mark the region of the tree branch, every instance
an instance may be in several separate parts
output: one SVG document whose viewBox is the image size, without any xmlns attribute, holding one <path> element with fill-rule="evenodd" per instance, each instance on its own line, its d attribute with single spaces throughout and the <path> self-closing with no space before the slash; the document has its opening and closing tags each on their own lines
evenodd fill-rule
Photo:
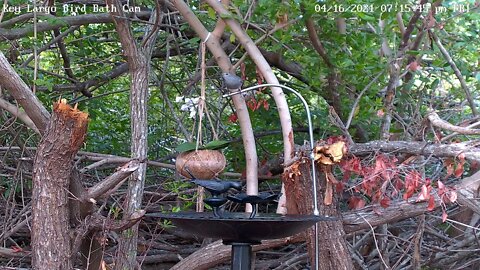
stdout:
<svg viewBox="0 0 480 270">
<path fill-rule="evenodd" d="M 27 114 L 41 133 L 45 132 L 50 115 L 43 105 L 20 77 L 9 63 L 2 52 L 0 52 L 0 85 L 8 90 L 10 93 L 23 108 Z"/>
<path fill-rule="evenodd" d="M 472 109 L 472 113 L 474 116 L 478 115 L 478 111 L 466 82 L 456 64 L 451 57 L 449 53 L 442 44 L 440 40 L 436 34 L 433 31 L 429 30 L 428 32 L 435 42 L 443 56 L 448 63 L 450 65 L 459 81 L 464 92 L 471 109 Z"/>
<path fill-rule="evenodd" d="M 37 24 L 37 33 L 39 33 L 56 29 L 67 26 L 82 25 L 94 24 L 103 23 L 112 23 L 113 21 L 112 17 L 107 13 L 98 13 L 94 14 L 88 14 L 75 16 L 63 17 L 58 17 L 51 15 L 46 15 L 47 17 L 56 19 L 53 21 L 49 21 L 41 22 Z M 33 34 L 34 29 L 30 26 L 24 26 L 26 27 L 15 29 L 10 29 L 0 28 L 0 40 L 13 40 L 28 36 Z M 139 18 L 148 19 L 150 15 L 150 12 L 140 12 L 134 14 Z M 6 24 L 11 25 L 8 21 L 3 23 L 4 26 Z M 16 20 L 20 19 L 17 16 L 15 19 Z"/>
<path fill-rule="evenodd" d="M 111 193 L 118 189 L 123 182 L 135 171 L 139 168 L 139 160 L 132 160 L 116 170 L 114 173 L 92 187 L 87 190 L 87 194 L 83 200 L 85 202 L 90 202 L 100 196 L 104 195 L 107 191 Z"/>
<path fill-rule="evenodd" d="M 9 112 L 15 117 L 16 117 L 21 120 L 24 124 L 38 134 L 40 134 L 39 130 L 37 128 L 33 122 L 26 113 L 17 106 L 16 106 L 1 98 L 0 99 L 0 108 L 1 108 Z"/>
<path fill-rule="evenodd" d="M 438 114 L 432 110 L 432 111 L 429 112 L 427 117 L 428 119 L 432 125 L 443 129 L 452 131 L 456 132 L 460 134 L 471 135 L 476 135 L 480 134 L 480 129 L 473 129 L 466 127 L 462 127 L 453 125 L 446 121 L 440 118 Z"/>
</svg>

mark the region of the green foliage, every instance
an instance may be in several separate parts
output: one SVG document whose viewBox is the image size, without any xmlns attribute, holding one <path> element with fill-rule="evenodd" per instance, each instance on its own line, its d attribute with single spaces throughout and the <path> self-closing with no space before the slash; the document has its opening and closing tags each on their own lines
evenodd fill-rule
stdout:
<svg viewBox="0 0 480 270">
<path fill-rule="evenodd" d="M 229 141 L 221 140 L 214 140 L 209 142 L 204 145 L 200 145 L 198 148 L 200 150 L 205 149 L 212 150 L 216 150 L 221 149 L 227 147 L 230 143 Z M 196 143 L 191 142 L 187 142 L 181 144 L 176 147 L 176 151 L 180 153 L 185 152 L 191 151 L 197 149 Z"/>
</svg>

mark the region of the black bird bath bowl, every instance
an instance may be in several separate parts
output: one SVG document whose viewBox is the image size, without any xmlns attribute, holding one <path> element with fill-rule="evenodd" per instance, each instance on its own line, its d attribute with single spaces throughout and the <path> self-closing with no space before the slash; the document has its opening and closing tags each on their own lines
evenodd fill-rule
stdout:
<svg viewBox="0 0 480 270">
<path fill-rule="evenodd" d="M 332 220 L 332 218 L 313 215 L 291 215 L 263 214 L 259 213 L 252 219 L 250 213 L 232 212 L 222 213 L 221 217 L 214 216 L 212 212 L 181 212 L 177 213 L 155 213 L 147 214 L 147 216 L 171 220 L 174 225 L 186 231 L 195 235 L 212 238 L 222 239 L 224 244 L 228 245 L 232 245 L 232 253 L 231 270 L 251 270 L 251 263 L 252 245 L 256 244 L 260 244 L 261 240 L 274 239 L 290 236 L 303 231 L 321 220 Z"/>
</svg>

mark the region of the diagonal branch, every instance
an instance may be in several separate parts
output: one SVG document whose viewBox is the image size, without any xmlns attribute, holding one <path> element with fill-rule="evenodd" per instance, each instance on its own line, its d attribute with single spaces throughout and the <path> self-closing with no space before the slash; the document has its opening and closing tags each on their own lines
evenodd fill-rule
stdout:
<svg viewBox="0 0 480 270">
<path fill-rule="evenodd" d="M 1 98 L 0 99 L 0 108 L 5 110 L 11 113 L 11 114 L 19 119 L 31 129 L 38 134 L 40 133 L 39 131 L 33 122 L 26 113 L 17 106 L 16 106 Z"/>
<path fill-rule="evenodd" d="M 0 86 L 6 88 L 10 93 L 23 108 L 40 132 L 43 133 L 47 126 L 50 115 L 43 105 L 31 90 L 20 77 L 9 63 L 2 52 L 0 52 Z"/>
<path fill-rule="evenodd" d="M 139 160 L 132 160 L 119 168 L 111 175 L 106 178 L 92 187 L 88 189 L 87 193 L 83 199 L 83 201 L 92 201 L 108 192 L 111 193 L 118 189 L 123 182 L 135 171 L 139 168 Z"/>
<path fill-rule="evenodd" d="M 430 122 L 432 125 L 443 129 L 452 131 L 456 132 L 460 134 L 471 135 L 476 135 L 480 134 L 480 129 L 473 129 L 466 127 L 462 127 L 453 125 L 446 121 L 440 118 L 438 114 L 434 111 L 430 111 L 427 117 Z"/>
<path fill-rule="evenodd" d="M 433 31 L 429 30 L 428 32 L 429 34 L 433 39 L 435 43 L 438 47 L 443 56 L 448 63 L 450 65 L 459 81 L 467 99 L 472 110 L 472 114 L 475 116 L 478 115 L 478 111 L 475 104 L 469 89 L 464 78 L 461 73 L 456 64 L 453 60 L 449 53 L 442 44 L 440 40 L 436 34 Z"/>
</svg>

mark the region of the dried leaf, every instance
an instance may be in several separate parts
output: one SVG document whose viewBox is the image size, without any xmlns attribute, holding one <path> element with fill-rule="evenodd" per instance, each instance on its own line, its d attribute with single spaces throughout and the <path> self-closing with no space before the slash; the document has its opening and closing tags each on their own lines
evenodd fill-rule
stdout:
<svg viewBox="0 0 480 270">
<path fill-rule="evenodd" d="M 326 186 L 324 201 L 324 204 L 327 205 L 331 205 L 333 201 L 333 184 L 329 181 L 327 181 Z"/>
<path fill-rule="evenodd" d="M 333 159 L 334 162 L 339 162 L 342 158 L 345 151 L 345 142 L 341 141 L 339 141 L 333 144 L 328 148 L 326 153 L 331 155 Z"/>
<path fill-rule="evenodd" d="M 348 205 L 350 209 L 360 209 L 364 207 L 365 207 L 366 203 L 364 199 L 360 197 L 356 196 L 351 196 L 348 201 Z"/>
<path fill-rule="evenodd" d="M 429 211 L 433 211 L 435 208 L 435 204 L 434 197 L 432 196 L 430 196 L 428 203 L 427 210 Z"/>
<path fill-rule="evenodd" d="M 454 163 L 453 159 L 449 158 L 444 161 L 444 166 L 446 167 L 447 171 L 446 175 L 444 179 L 446 179 L 454 173 Z"/>
<path fill-rule="evenodd" d="M 380 206 L 383 206 L 381 207 L 386 208 L 390 206 L 390 204 L 391 200 L 387 197 L 383 197 L 380 201 Z"/>
<path fill-rule="evenodd" d="M 457 201 L 457 192 L 452 190 L 453 191 L 448 192 L 448 198 L 451 203 L 453 203 Z"/>
<path fill-rule="evenodd" d="M 421 188 L 421 191 L 416 201 L 419 202 L 421 202 L 426 201 L 430 199 L 430 193 L 431 187 L 424 184 Z"/>
<path fill-rule="evenodd" d="M 461 177 L 464 171 L 465 158 L 465 154 L 463 152 L 456 157 L 460 160 L 459 161 L 456 167 L 454 174 L 457 178 Z"/>
<path fill-rule="evenodd" d="M 447 220 L 448 216 L 448 215 L 445 210 L 443 210 L 442 217 L 442 222 L 445 222 Z"/>
<path fill-rule="evenodd" d="M 325 165 L 332 165 L 333 163 L 340 162 L 343 157 L 343 156 L 346 151 L 345 142 L 343 141 L 338 141 L 334 143 L 333 144 L 327 145 L 316 146 L 314 150 L 314 157 L 315 161 L 317 161 Z"/>
<path fill-rule="evenodd" d="M 456 168 L 454 174 L 455 177 L 459 178 L 463 175 L 464 169 L 463 164 L 459 163 Z"/>
</svg>

